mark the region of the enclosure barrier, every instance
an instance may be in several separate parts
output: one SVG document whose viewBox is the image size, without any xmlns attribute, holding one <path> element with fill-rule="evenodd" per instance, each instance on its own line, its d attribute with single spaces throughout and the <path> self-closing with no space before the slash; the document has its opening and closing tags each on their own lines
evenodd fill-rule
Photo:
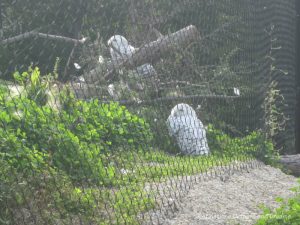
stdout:
<svg viewBox="0 0 300 225">
<path fill-rule="evenodd" d="M 224 183 L 234 174 L 240 174 L 278 161 L 278 154 L 295 153 L 295 111 L 296 99 L 295 76 L 295 0 L 211 0 L 163 0 L 159 1 L 125 0 L 52 0 L 47 2 L 36 0 L 2 0 L 0 6 L 0 224 L 158 224 L 175 215 L 181 207 L 181 200 L 195 184 L 212 179 L 220 179 Z"/>
</svg>

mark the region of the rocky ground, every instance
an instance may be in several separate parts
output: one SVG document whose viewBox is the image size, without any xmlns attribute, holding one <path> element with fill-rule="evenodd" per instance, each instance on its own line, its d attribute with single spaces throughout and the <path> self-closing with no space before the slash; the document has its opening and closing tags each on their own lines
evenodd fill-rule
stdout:
<svg viewBox="0 0 300 225">
<path fill-rule="evenodd" d="M 285 174 L 278 169 L 263 165 L 258 168 L 236 173 L 223 179 L 218 178 L 205 181 L 197 182 L 182 200 L 178 212 L 174 213 L 172 217 L 168 218 L 162 223 L 168 225 L 212 225 L 235 224 L 254 224 L 258 217 L 261 215 L 262 211 L 259 206 L 264 204 L 270 207 L 275 207 L 279 205 L 274 199 L 279 196 L 287 198 L 294 194 L 289 189 L 297 185 L 297 178 Z"/>
</svg>

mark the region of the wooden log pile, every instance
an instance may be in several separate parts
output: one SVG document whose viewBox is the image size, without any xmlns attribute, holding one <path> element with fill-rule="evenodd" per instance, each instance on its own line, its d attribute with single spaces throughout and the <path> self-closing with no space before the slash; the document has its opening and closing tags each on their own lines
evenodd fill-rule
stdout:
<svg viewBox="0 0 300 225">
<path fill-rule="evenodd" d="M 194 25 L 190 25 L 180 30 L 170 34 L 161 36 L 155 41 L 146 44 L 142 46 L 138 49 L 129 57 L 128 57 L 116 65 L 106 65 L 107 71 L 104 71 L 102 67 L 96 68 L 84 75 L 85 83 L 79 84 L 81 85 L 73 84 L 71 85 L 77 96 L 81 98 L 99 97 L 99 88 L 93 88 L 102 83 L 107 83 L 111 80 L 118 70 L 122 68 L 133 69 L 141 65 L 148 63 L 154 63 L 171 52 L 178 50 L 178 48 L 184 49 L 190 44 L 200 39 L 200 35 L 197 29 Z"/>
<path fill-rule="evenodd" d="M 129 57 L 125 59 L 117 65 L 114 65 L 114 68 L 111 69 L 102 77 L 106 80 L 110 80 L 114 72 L 124 67 L 128 69 L 133 69 L 137 67 L 146 63 L 152 63 L 157 61 L 168 53 L 172 51 L 176 51 L 176 48 L 181 47 L 179 48 L 184 48 L 195 41 L 200 39 L 200 35 L 197 29 L 194 25 L 190 25 L 174 33 L 161 37 L 157 40 L 147 44 L 141 47 Z"/>
</svg>

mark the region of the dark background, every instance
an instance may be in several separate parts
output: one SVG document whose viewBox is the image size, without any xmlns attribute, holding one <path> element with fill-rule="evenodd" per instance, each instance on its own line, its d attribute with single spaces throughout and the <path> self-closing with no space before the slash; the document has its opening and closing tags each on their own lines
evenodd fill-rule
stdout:
<svg viewBox="0 0 300 225">
<path fill-rule="evenodd" d="M 297 63 L 297 70 L 296 74 L 297 88 L 297 101 L 296 120 L 296 148 L 298 153 L 300 153 L 300 0 L 298 0 L 296 1 L 297 13 L 297 59 L 296 57 Z"/>
</svg>

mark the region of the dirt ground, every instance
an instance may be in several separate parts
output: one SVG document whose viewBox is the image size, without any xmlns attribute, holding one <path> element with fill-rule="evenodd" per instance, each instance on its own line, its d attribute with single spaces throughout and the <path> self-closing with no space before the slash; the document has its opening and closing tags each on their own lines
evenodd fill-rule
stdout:
<svg viewBox="0 0 300 225">
<path fill-rule="evenodd" d="M 279 205 L 274 199 L 279 196 L 287 199 L 294 194 L 289 189 L 297 185 L 297 178 L 285 174 L 278 169 L 263 165 L 263 166 L 246 172 L 236 173 L 225 179 L 218 178 L 206 181 L 202 181 L 195 185 L 182 200 L 182 204 L 180 204 L 179 211 L 175 213 L 173 218 L 169 218 L 162 224 L 171 225 L 208 225 L 239 224 L 243 225 L 250 224 L 254 224 L 257 219 L 261 214 L 262 211 L 259 206 L 263 204 L 273 208 Z"/>
</svg>

